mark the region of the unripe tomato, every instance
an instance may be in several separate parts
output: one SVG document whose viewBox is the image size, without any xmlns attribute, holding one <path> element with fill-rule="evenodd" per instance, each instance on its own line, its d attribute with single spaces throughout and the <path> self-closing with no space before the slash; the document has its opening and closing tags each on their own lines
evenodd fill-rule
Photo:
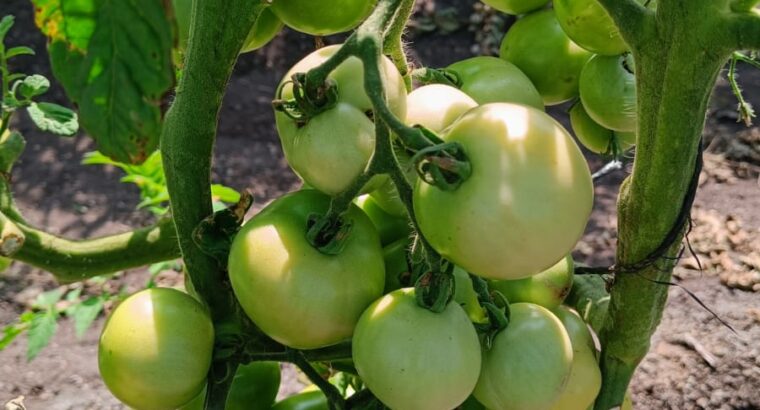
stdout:
<svg viewBox="0 0 760 410">
<path fill-rule="evenodd" d="M 127 405 L 139 410 L 173 410 L 193 399 L 203 388 L 211 362 L 214 339 L 214 329 L 207 310 L 196 300 L 183 292 L 169 288 L 152 288 L 134 294 L 117 306 L 104 326 L 99 343 L 98 360 L 101 377 L 114 396 Z"/>
<path fill-rule="evenodd" d="M 232 382 L 225 405 L 225 410 L 269 410 L 274 402 L 278 393 L 281 377 L 279 364 L 275 362 L 254 362 L 249 364 L 239 366 Z M 183 406 L 178 410 L 204 410 L 206 388 L 191 402 Z"/>
<path fill-rule="evenodd" d="M 514 103 L 527 105 L 543 110 L 544 104 L 541 95 L 528 77 L 515 65 L 502 59 L 488 56 L 479 56 L 459 61 L 451 65 L 447 68 L 457 73 L 462 82 L 461 90 L 471 97 L 479 104 L 484 104 L 496 102 Z"/>
<path fill-rule="evenodd" d="M 373 121 L 364 113 L 371 112 L 372 105 L 364 89 L 364 71 L 362 61 L 355 57 L 350 57 L 333 71 L 329 76 L 337 85 L 339 95 L 336 107 L 319 114 L 302 125 L 280 112 L 275 114 L 277 128 L 286 158 L 293 169 L 307 184 L 329 195 L 334 195 L 345 190 L 365 169 L 374 151 L 375 138 Z M 390 110 L 402 120 L 406 117 L 406 90 L 403 79 L 389 58 L 382 57 L 382 73 L 386 87 L 385 92 Z M 323 63 L 341 47 L 336 45 L 322 48 L 310 54 L 294 66 L 283 78 L 282 99 L 293 99 L 293 86 L 289 82 L 293 74 L 305 72 Z M 370 193 L 385 181 L 385 176 L 377 176 L 364 189 Z"/>
<path fill-rule="evenodd" d="M 501 45 L 500 56 L 515 65 L 527 75 L 541 95 L 545 105 L 555 105 L 569 100 L 577 96 L 580 73 L 592 54 L 577 45 L 565 34 L 556 18 L 554 10 L 545 10 L 532 13 L 520 19 L 510 28 Z"/>
<path fill-rule="evenodd" d="M 421 87 L 413 91 L 408 95 L 407 102 L 408 109 L 406 123 L 411 126 L 420 125 L 434 132 L 439 133 L 449 126 L 465 112 L 478 105 L 473 99 L 463 92 L 453 87 L 439 84 L 434 84 Z M 370 194 L 380 207 L 391 215 L 407 216 L 406 208 L 400 198 L 397 190 L 392 181 L 388 181 Z M 413 185 L 418 178 L 410 157 L 404 152 L 397 150 L 396 154 L 400 164 L 406 171 L 406 177 Z"/>
<path fill-rule="evenodd" d="M 460 305 L 465 311 L 472 322 L 479 323 L 485 323 L 487 320 L 486 313 L 480 305 L 477 294 L 474 289 L 472 282 L 468 273 L 459 267 L 455 267 L 453 271 L 455 282 L 455 289 L 453 297 L 454 302 Z"/>
<path fill-rule="evenodd" d="M 553 407 L 554 410 L 586 410 L 595 400 L 601 388 L 601 373 L 596 360 L 594 345 L 590 331 L 578 314 L 566 307 L 562 306 L 554 311 L 565 327 L 571 340 L 573 351 L 573 357 L 570 375 L 566 387 Z"/>
<path fill-rule="evenodd" d="M 573 283 L 574 267 L 574 262 L 571 255 L 567 255 L 552 267 L 533 276 L 523 279 L 504 281 L 492 281 L 490 285 L 491 289 L 502 293 L 510 303 L 527 302 L 537 304 L 551 310 L 557 308 L 564 300 L 569 293 Z"/>
<path fill-rule="evenodd" d="M 403 238 L 384 247 L 383 252 L 386 272 L 386 276 L 384 293 L 386 294 L 409 285 L 408 283 L 402 283 L 402 276 L 410 275 L 407 259 L 407 251 L 410 245 L 410 238 Z"/>
<path fill-rule="evenodd" d="M 596 0 L 554 0 L 553 5 L 559 22 L 566 34 L 576 43 L 582 47 L 594 53 L 604 55 L 618 55 L 623 53 L 629 48 L 621 37 L 617 26 L 601 4 Z"/>
<path fill-rule="evenodd" d="M 595 153 L 600 154 L 604 154 L 613 153 L 613 144 L 616 144 L 619 151 L 623 152 L 635 145 L 635 133 L 631 132 L 620 132 L 607 129 L 595 122 L 588 114 L 580 101 L 572 107 L 570 111 L 570 119 L 573 130 L 577 138 L 586 148 Z"/>
<path fill-rule="evenodd" d="M 457 142 L 463 147 L 472 168 L 472 175 L 453 191 L 445 191 L 421 181 L 416 184 L 414 192 L 414 208 L 422 234 L 441 255 L 467 271 L 485 278 L 508 280 L 528 277 L 548 268 L 570 252 L 583 232 L 593 205 L 593 186 L 588 165 L 573 139 L 556 121 L 542 111 L 521 105 L 496 103 L 480 106 L 463 115 L 442 137 L 447 142 Z"/>
<path fill-rule="evenodd" d="M 476 400 L 474 396 L 470 396 L 458 409 L 459 410 L 487 410 L 481 403 Z"/>
<path fill-rule="evenodd" d="M 523 14 L 544 7 L 548 2 L 548 0 L 481 0 L 486 4 L 501 12 L 514 15 Z"/>
<path fill-rule="evenodd" d="M 371 12 L 376 4 L 376 0 L 274 0 L 271 7 L 275 14 L 290 27 L 297 31 L 316 36 L 325 36 L 348 31 L 359 25 Z"/>
<path fill-rule="evenodd" d="M 287 398 L 275 404 L 270 410 L 329 410 L 327 399 L 323 392 L 318 390 L 300 393 Z"/>
<path fill-rule="evenodd" d="M 397 240 L 409 237 L 412 231 L 411 222 L 406 218 L 393 216 L 384 211 L 375 201 L 370 195 L 363 195 L 355 199 L 357 206 L 365 212 L 377 230 L 380 237 L 381 243 L 384 246 L 389 244 Z"/>
<path fill-rule="evenodd" d="M 636 130 L 637 119 L 636 84 L 635 77 L 633 73 L 633 60 L 623 56 L 616 56 L 610 57 L 597 55 L 588 61 L 581 74 L 580 83 L 580 96 L 584 107 L 591 118 L 603 127 L 617 131 L 632 132 Z"/>
<path fill-rule="evenodd" d="M 413 287 L 395 291 L 379 299 L 366 310 L 357 325 L 353 340 L 353 358 L 358 373 L 372 393 L 386 405 L 395 410 L 431 410 L 452 409 L 464 402 L 472 391 L 477 381 L 481 360 L 480 345 L 476 331 L 462 308 L 455 303 L 450 303 L 442 313 L 434 313 L 417 305 Z"/>
<path fill-rule="evenodd" d="M 283 26 L 283 22 L 272 12 L 270 8 L 266 8 L 261 13 L 259 17 L 251 29 L 241 49 L 241 53 L 244 53 L 256 50 L 268 44 L 281 30 Z"/>
<path fill-rule="evenodd" d="M 312 349 L 333 344 L 351 337 L 356 322 L 365 308 L 382 294 L 385 277 L 382 250 L 377 232 L 369 218 L 353 204 L 344 216 L 354 224 L 343 250 L 337 255 L 325 255 L 310 245 L 306 238 L 308 218 L 313 214 L 325 215 L 329 207 L 330 198 L 312 189 L 288 194 L 276 200 L 246 223 L 234 239 L 229 256 L 229 275 L 235 295 L 250 318 L 263 332 L 284 345 L 302 349 Z"/>
<path fill-rule="evenodd" d="M 483 351 L 483 363 L 480 377 L 474 391 L 476 399 L 491 410 L 520 410 L 549 409 L 556 402 L 563 390 L 570 373 L 573 354 L 570 339 L 562 324 L 557 317 L 548 310 L 540 306 L 527 303 L 510 304 L 511 317 L 508 327 L 497 334 L 490 350 Z"/>
</svg>

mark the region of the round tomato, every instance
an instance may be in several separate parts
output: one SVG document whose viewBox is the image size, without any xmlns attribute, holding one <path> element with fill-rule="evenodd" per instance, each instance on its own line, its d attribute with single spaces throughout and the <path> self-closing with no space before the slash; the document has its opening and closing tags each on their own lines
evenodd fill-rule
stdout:
<svg viewBox="0 0 760 410">
<path fill-rule="evenodd" d="M 368 195 L 363 195 L 355 199 L 355 202 L 360 209 L 362 209 L 372 222 L 379 234 L 382 246 L 387 245 L 399 239 L 406 238 L 412 233 L 410 222 L 407 218 L 398 217 L 391 215 L 386 212 L 377 204 L 373 198 Z"/>
<path fill-rule="evenodd" d="M 483 363 L 480 377 L 474 391 L 474 396 L 490 410 L 519 410 L 548 409 L 556 402 L 563 390 L 571 369 L 573 354 L 570 338 L 558 318 L 548 310 L 540 306 L 527 303 L 510 304 L 511 317 L 508 327 L 497 334 L 490 350 L 483 351 Z"/>
<path fill-rule="evenodd" d="M 532 13 L 520 19 L 510 28 L 501 45 L 500 57 L 515 65 L 527 75 L 543 98 L 544 104 L 549 105 L 558 104 L 569 100 L 577 96 L 580 73 L 592 54 L 577 45 L 564 33 L 557 20 L 553 10 L 544 10 Z"/>
<path fill-rule="evenodd" d="M 521 70 L 511 63 L 499 58 L 486 56 L 478 56 L 457 62 L 449 66 L 448 70 L 455 72 L 462 82 L 461 90 L 471 97 L 479 104 L 499 102 L 523 104 L 543 110 L 544 106 L 541 95 L 528 77 Z"/>
<path fill-rule="evenodd" d="M 101 377 L 113 395 L 128 406 L 141 410 L 173 410 L 194 398 L 203 388 L 211 362 L 214 339 L 214 329 L 207 310 L 191 296 L 172 288 L 152 288 L 134 294 L 117 306 L 104 326 L 99 342 L 98 361 Z"/>
<path fill-rule="evenodd" d="M 582 103 L 590 117 L 603 127 L 617 131 L 630 132 L 635 131 L 637 122 L 636 83 L 632 68 L 633 60 L 623 56 L 601 56 L 597 55 L 590 60 L 583 69 L 580 80 L 580 95 Z"/>
<path fill-rule="evenodd" d="M 510 303 L 527 302 L 537 304 L 548 309 L 555 309 L 561 304 L 569 293 L 573 283 L 574 267 L 574 262 L 570 254 L 551 267 L 542 272 L 530 277 L 522 279 L 505 281 L 494 281 L 490 282 L 490 288 L 501 292 Z"/>
<path fill-rule="evenodd" d="M 543 7 L 547 4 L 549 0 L 481 0 L 486 4 L 499 11 L 509 14 L 517 15 L 526 13 Z"/>
<path fill-rule="evenodd" d="M 271 6 L 274 13 L 287 25 L 297 31 L 316 36 L 326 36 L 351 30 L 361 23 L 371 12 L 376 4 L 376 0 L 274 0 Z"/>
<path fill-rule="evenodd" d="M 249 364 L 239 366 L 233 380 L 225 405 L 225 410 L 269 410 L 274 402 L 278 393 L 281 377 L 279 364 L 275 362 L 254 362 Z M 183 406 L 178 410 L 204 410 L 206 388 L 191 402 Z"/>
<path fill-rule="evenodd" d="M 438 410 L 455 408 L 466 400 L 471 393 L 477 381 L 481 360 L 480 345 L 476 331 L 462 308 L 455 303 L 450 303 L 442 313 L 434 313 L 417 305 L 413 287 L 397 290 L 379 299 L 366 310 L 359 321 L 353 339 L 353 358 L 358 373 L 372 393 L 386 405 L 394 409 Z"/>
<path fill-rule="evenodd" d="M 594 344 L 589 329 L 578 314 L 563 305 L 554 312 L 562 322 L 570 337 L 573 350 L 573 357 L 570 375 L 566 387 L 552 408 L 556 410 L 585 410 L 592 405 L 601 388 L 601 373 L 596 360 Z"/>
<path fill-rule="evenodd" d="M 229 274 L 234 292 L 245 312 L 262 331 L 284 345 L 301 349 L 313 349 L 333 344 L 351 337 L 358 318 L 367 306 L 383 293 L 385 277 L 382 250 L 377 232 L 369 218 L 356 205 L 351 205 L 345 216 L 354 225 L 342 251 L 337 255 L 326 255 L 314 248 L 306 239 L 309 217 L 313 214 L 325 215 L 329 207 L 330 198 L 312 189 L 288 194 L 276 200 L 246 223 L 233 241 L 229 258 Z"/>
<path fill-rule="evenodd" d="M 580 101 L 572 107 L 570 111 L 570 119 L 573 130 L 577 138 L 586 148 L 595 153 L 600 154 L 612 154 L 616 145 L 618 152 L 623 152 L 631 148 L 635 143 L 635 133 L 631 132 L 620 132 L 607 129 L 595 122 L 588 114 Z"/>
<path fill-rule="evenodd" d="M 559 23 L 570 38 L 580 46 L 594 53 L 604 55 L 619 55 L 626 51 L 628 47 L 621 37 L 617 26 L 601 4 L 596 0 L 555 0 L 553 3 Z"/>
<path fill-rule="evenodd" d="M 262 47 L 269 43 L 281 30 L 283 26 L 282 21 L 272 12 L 270 8 L 265 8 L 261 13 L 259 17 L 251 29 L 241 49 L 241 53 L 253 51 Z"/>
<path fill-rule="evenodd" d="M 472 167 L 472 175 L 453 191 L 445 191 L 421 181 L 417 182 L 414 192 L 414 207 L 421 232 L 441 255 L 471 273 L 490 279 L 512 280 L 531 276 L 548 268 L 570 252 L 583 232 L 593 205 L 593 186 L 588 165 L 571 136 L 554 120 L 542 111 L 521 105 L 496 103 L 479 106 L 465 114 L 443 136 L 444 141 L 460 143 Z"/>
<path fill-rule="evenodd" d="M 307 391 L 287 398 L 275 404 L 270 410 L 329 410 L 327 399 L 323 392 L 316 390 L 314 391 Z"/>
<path fill-rule="evenodd" d="M 333 71 L 329 76 L 337 85 L 339 96 L 336 106 L 311 118 L 306 124 L 300 124 L 281 112 L 276 112 L 275 118 L 278 132 L 286 158 L 293 169 L 307 184 L 329 195 L 334 195 L 343 191 L 365 170 L 374 151 L 375 138 L 373 121 L 365 114 L 372 111 L 372 105 L 364 89 L 364 72 L 361 60 L 351 57 Z M 389 58 L 382 58 L 382 72 L 386 86 L 385 92 L 390 110 L 402 120 L 406 117 L 406 90 L 403 79 Z M 305 57 L 286 74 L 283 80 L 281 98 L 293 99 L 293 88 L 290 82 L 292 74 L 305 72 L 323 63 L 341 47 L 337 45 L 322 48 Z M 385 181 L 385 177 L 377 176 L 365 187 L 366 193 L 374 190 Z"/>
</svg>

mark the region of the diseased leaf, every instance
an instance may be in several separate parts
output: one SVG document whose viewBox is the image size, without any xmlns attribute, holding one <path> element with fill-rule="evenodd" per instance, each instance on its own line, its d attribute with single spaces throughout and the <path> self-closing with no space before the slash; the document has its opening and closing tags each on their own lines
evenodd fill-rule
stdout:
<svg viewBox="0 0 760 410">
<path fill-rule="evenodd" d="M 94 296 L 74 306 L 76 306 L 71 314 L 74 321 L 76 334 L 78 338 L 81 338 L 92 324 L 102 310 L 103 308 L 103 301 L 101 297 L 94 297 Z"/>
<path fill-rule="evenodd" d="M 27 109 L 31 119 L 39 129 L 59 135 L 66 136 L 70 136 L 75 135 L 79 127 L 78 117 L 75 112 L 65 107 L 51 103 L 31 103 Z"/>
<path fill-rule="evenodd" d="M 28 337 L 27 360 L 31 361 L 38 355 L 41 350 L 47 346 L 55 333 L 57 329 L 57 313 L 53 310 L 37 313 L 31 323 L 28 332 Z"/>
<path fill-rule="evenodd" d="M 44 76 L 35 74 L 27 77 L 21 82 L 18 88 L 18 92 L 24 97 L 29 99 L 43 94 L 47 92 L 50 87 L 50 83 L 48 79 Z"/>
<path fill-rule="evenodd" d="M 99 149 L 106 155 L 123 163 L 141 163 L 156 149 L 161 130 L 161 98 L 174 84 L 171 56 L 173 42 L 170 23 L 159 0 L 126 0 L 120 1 L 98 0 L 33 0 L 36 7 L 36 23 L 52 41 L 49 48 L 53 70 L 69 96 L 78 106 L 81 125 L 99 144 Z"/>
</svg>

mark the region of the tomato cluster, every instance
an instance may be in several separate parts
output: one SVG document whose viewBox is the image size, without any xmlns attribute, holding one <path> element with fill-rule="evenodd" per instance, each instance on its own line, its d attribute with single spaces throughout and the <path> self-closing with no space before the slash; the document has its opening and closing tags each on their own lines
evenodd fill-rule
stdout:
<svg viewBox="0 0 760 410">
<path fill-rule="evenodd" d="M 439 144 L 460 147 L 469 171 L 456 187 L 442 187 L 422 177 L 417 149 L 408 147 L 400 135 L 392 136 L 393 153 L 414 193 L 403 200 L 388 174 L 366 175 L 377 146 L 376 105 L 365 88 L 365 62 L 354 55 L 339 61 L 327 76 L 324 89 L 335 95 L 318 110 L 297 115 L 282 109 L 276 112 L 276 125 L 287 162 L 304 182 L 304 188 L 278 198 L 247 222 L 234 238 L 228 260 L 229 277 L 236 298 L 251 321 L 270 338 L 292 349 L 316 349 L 352 340 L 352 364 L 364 384 L 381 402 L 393 409 L 489 408 L 495 410 L 522 409 L 585 409 L 593 402 L 602 384 L 592 332 L 577 313 L 561 304 L 573 284 L 574 263 L 570 254 L 584 230 L 593 205 L 593 186 L 589 168 L 576 142 L 562 126 L 543 111 L 545 106 L 579 99 L 569 113 L 578 139 L 593 152 L 616 154 L 634 144 L 636 123 L 633 61 L 603 9 L 593 0 L 555 0 L 553 9 L 545 8 L 547 1 L 487 0 L 488 5 L 508 13 L 525 13 L 504 37 L 500 57 L 477 57 L 457 62 L 444 69 L 456 76 L 458 87 L 440 84 L 421 85 L 409 93 L 402 75 L 388 57 L 380 57 L 379 69 L 388 116 L 437 136 Z M 152 289 L 133 295 L 117 307 L 105 327 L 100 344 L 100 369 L 107 386 L 121 400 L 137 409 L 201 409 L 214 341 L 213 325 L 203 305 L 190 296 L 171 289 Z M 323 35 L 350 29 L 367 16 L 375 2 L 335 0 L 328 2 L 274 0 L 253 29 L 244 51 L 262 46 L 285 24 L 310 34 Z M 272 406 L 279 383 L 279 369 L 275 363 L 255 363 L 238 369 L 226 408 L 326 408 L 326 398 L 321 392 L 306 392 Z M 314 51 L 291 68 L 278 87 L 277 102 L 302 99 L 298 76 L 320 66 L 341 50 L 338 44 Z M 340 214 L 340 246 L 327 252 L 310 233 L 319 219 L 334 211 L 335 199 L 355 188 L 357 179 L 364 182 Z M 420 303 L 420 278 L 428 274 L 452 276 L 451 302 L 438 311 Z M 508 322 L 487 337 L 485 330 L 494 319 L 479 285 L 485 283 Z M 427 246 L 443 261 L 435 272 L 430 264 Z M 191 1 L 174 0 L 182 33 L 181 5 Z"/>
</svg>

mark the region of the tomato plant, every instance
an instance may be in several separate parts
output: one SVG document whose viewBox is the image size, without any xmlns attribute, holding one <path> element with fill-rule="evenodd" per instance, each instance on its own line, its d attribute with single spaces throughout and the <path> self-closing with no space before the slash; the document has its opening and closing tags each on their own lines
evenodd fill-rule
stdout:
<svg viewBox="0 0 760 410">
<path fill-rule="evenodd" d="M 166 288 L 153 288 L 136 293 L 121 303 L 111 315 L 103 330 L 99 343 L 98 358 L 100 374 L 109 390 L 121 401 L 137 409 L 174 409 L 193 399 L 203 388 L 210 365 L 214 336 L 213 325 L 205 308 L 192 297 L 177 290 Z"/>
</svg>

